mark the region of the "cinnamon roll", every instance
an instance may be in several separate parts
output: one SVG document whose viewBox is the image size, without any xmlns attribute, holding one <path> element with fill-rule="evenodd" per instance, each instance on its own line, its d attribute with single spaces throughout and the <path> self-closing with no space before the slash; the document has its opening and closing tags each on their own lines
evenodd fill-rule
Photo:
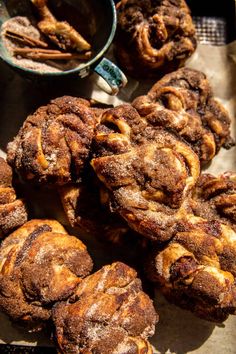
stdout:
<svg viewBox="0 0 236 354">
<path fill-rule="evenodd" d="M 199 159 L 190 147 L 175 136 L 162 129 L 157 129 L 139 116 L 138 112 L 130 105 L 126 104 L 107 111 L 102 115 L 100 124 L 96 129 L 94 141 L 95 156 L 91 163 L 98 177 L 103 183 L 109 192 L 111 200 L 111 210 L 118 212 L 134 230 L 153 240 L 165 241 L 171 238 L 179 220 L 188 212 L 185 201 L 196 182 L 199 176 Z"/>
<path fill-rule="evenodd" d="M 228 113 L 222 105 L 213 97 L 213 93 L 205 74 L 199 71 L 187 68 L 182 68 L 165 76 L 154 85 L 147 94 L 139 97 L 134 100 L 133 105 L 138 111 L 140 115 L 148 121 L 148 123 L 156 127 L 163 127 L 168 130 L 174 132 L 188 143 L 198 155 L 202 164 L 209 163 L 217 153 L 221 147 L 229 148 L 234 144 L 233 140 L 230 136 L 230 119 Z"/>
<path fill-rule="evenodd" d="M 33 114 L 28 117 L 14 140 L 8 144 L 7 157 L 9 163 L 25 180 L 40 183 L 62 185 L 79 179 L 90 150 L 90 146 L 97 117 L 95 112 L 91 109 L 89 101 L 75 97 L 65 96 L 53 100 L 46 106 L 41 107 Z"/>
<path fill-rule="evenodd" d="M 90 273 L 92 269 L 92 261 L 87 251 L 85 246 L 80 240 L 73 236 L 68 235 L 63 226 L 54 220 L 31 220 L 22 226 L 6 238 L 2 243 L 0 249 L 0 308 L 13 320 L 27 327 L 32 330 L 40 330 L 43 326 L 51 317 L 51 309 L 55 302 L 67 299 L 73 292 L 82 279 Z"/>
<path fill-rule="evenodd" d="M 164 247 L 158 250 L 151 256 L 147 270 L 148 277 L 158 285 L 168 300 L 186 309 L 190 310 L 200 317 L 215 322 L 222 322 L 227 319 L 229 314 L 236 314 L 236 283 L 235 279 L 236 275 L 236 234 L 233 229 L 219 221 L 209 221 L 200 217 L 192 216 L 182 222 L 182 226 L 171 241 Z"/>
<path fill-rule="evenodd" d="M 56 304 L 53 309 L 53 319 L 56 329 L 56 337 L 59 348 L 62 353 L 81 353 L 114 354 L 116 353 L 149 354 L 153 353 L 150 343 L 147 341 L 148 337 L 153 335 L 158 317 L 156 313 L 151 300 L 142 290 L 141 282 L 137 277 L 136 271 L 122 263 L 118 262 L 106 266 L 82 281 L 69 301 Z"/>
<path fill-rule="evenodd" d="M 164 74 L 172 71 L 183 65 L 187 59 L 192 55 L 196 48 L 196 43 L 195 30 L 189 10 L 184 0 L 163 0 L 159 1 L 153 0 L 121 0 L 117 6 L 117 13 L 118 19 L 116 40 L 115 41 L 115 53 L 120 64 L 130 75 L 138 78 L 159 77 Z"/>
</svg>

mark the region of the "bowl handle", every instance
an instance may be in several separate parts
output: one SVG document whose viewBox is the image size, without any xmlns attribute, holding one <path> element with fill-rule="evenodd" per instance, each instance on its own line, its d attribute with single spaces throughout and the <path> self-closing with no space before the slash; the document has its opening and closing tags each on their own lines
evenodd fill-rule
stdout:
<svg viewBox="0 0 236 354">
<path fill-rule="evenodd" d="M 104 56 L 97 66 L 93 69 L 96 83 L 102 90 L 111 95 L 115 95 L 118 93 L 120 88 L 124 87 L 127 83 L 127 79 L 125 75 L 114 63 L 107 59 Z"/>
</svg>

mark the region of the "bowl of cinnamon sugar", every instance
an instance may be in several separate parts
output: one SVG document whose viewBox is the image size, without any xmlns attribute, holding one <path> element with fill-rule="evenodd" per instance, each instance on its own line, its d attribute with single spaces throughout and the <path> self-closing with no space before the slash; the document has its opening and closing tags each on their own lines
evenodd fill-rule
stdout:
<svg viewBox="0 0 236 354">
<path fill-rule="evenodd" d="M 116 29 L 116 13 L 115 6 L 112 0 L 63 0 L 0 0 L 0 56 L 5 62 L 22 75 L 29 78 L 56 78 L 76 76 L 82 78 L 95 71 L 105 82 L 103 89 L 111 94 L 116 94 L 120 88 L 126 84 L 126 78 L 117 66 L 103 56 L 111 45 Z"/>
</svg>

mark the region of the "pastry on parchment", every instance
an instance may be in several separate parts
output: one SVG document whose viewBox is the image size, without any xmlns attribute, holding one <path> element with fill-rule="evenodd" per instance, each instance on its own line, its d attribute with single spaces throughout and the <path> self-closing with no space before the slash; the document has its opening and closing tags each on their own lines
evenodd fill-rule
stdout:
<svg viewBox="0 0 236 354">
<path fill-rule="evenodd" d="M 12 171 L 10 166 L 6 162 L 3 158 L 0 158 L 0 238 L 4 237 L 15 229 L 23 224 L 27 221 L 27 210 L 23 200 L 17 198 L 15 191 L 12 185 Z"/>
<path fill-rule="evenodd" d="M 71 295 L 80 282 L 82 278 L 86 277 L 92 271 L 92 261 L 87 251 L 86 247 L 78 238 L 68 235 L 62 225 L 54 220 L 35 220 L 28 221 L 28 222 L 15 231 L 2 242 L 0 249 L 0 309 L 6 313 L 11 319 L 33 330 L 40 330 L 46 321 L 50 319 L 52 306 L 58 301 L 65 300 Z"/>
<path fill-rule="evenodd" d="M 7 159 L 10 165 L 26 180 L 38 183 L 62 185 L 79 179 L 90 150 L 90 146 L 97 118 L 97 112 L 92 110 L 89 101 L 79 98 L 67 96 L 63 96 L 52 100 L 47 106 L 43 106 L 37 109 L 35 113 L 29 116 L 24 123 L 18 134 L 13 141 L 8 144 L 7 153 Z"/>
<path fill-rule="evenodd" d="M 146 119 L 142 119 L 136 110 L 131 105 L 127 104 L 105 111 L 101 118 L 101 122 L 96 129 L 94 140 L 94 157 L 91 163 L 98 177 L 110 193 L 110 202 L 112 210 L 119 213 L 126 221 L 130 227 L 144 236 L 156 241 L 166 241 L 171 238 L 177 227 L 180 219 L 188 213 L 188 205 L 186 201 L 199 176 L 200 170 L 198 157 L 189 146 L 174 135 L 164 130 L 149 124 Z"/>
<path fill-rule="evenodd" d="M 157 127 L 161 127 L 174 132 L 188 143 L 198 155 L 202 164 L 210 162 L 217 153 L 221 147 L 229 148 L 234 144 L 233 140 L 230 136 L 230 120 L 227 110 L 214 98 L 210 84 L 205 75 L 199 71 L 187 68 L 182 68 L 165 76 L 154 85 L 147 94 L 139 97 L 133 101 L 133 105 L 138 111 L 141 116 L 147 120 L 149 124 Z"/>
<path fill-rule="evenodd" d="M 157 77 L 177 69 L 185 63 L 186 59 L 192 55 L 196 48 L 195 28 L 193 24 L 189 9 L 184 0 L 121 0 L 117 5 L 117 15 L 118 19 L 116 40 L 115 41 L 115 53 L 120 64 L 130 75 L 138 78 Z"/>
<path fill-rule="evenodd" d="M 175 304 L 191 311 L 201 318 L 215 322 L 223 322 L 231 314 L 236 314 L 236 232 L 230 227 L 219 220 L 209 220 L 199 217 L 190 214 L 187 219 L 182 221 L 182 226 L 169 243 L 155 252 L 150 257 L 147 272 L 149 279 L 155 282 L 169 301 Z"/>
<path fill-rule="evenodd" d="M 131 354 L 150 354 L 153 352 L 150 344 L 146 339 L 154 334 L 156 324 L 158 317 L 156 313 L 151 300 L 142 290 L 141 281 L 137 278 L 137 274 L 135 270 L 120 262 L 117 262 L 110 265 L 105 266 L 95 273 L 83 280 L 79 285 L 71 298 L 66 302 L 62 302 L 55 305 L 53 309 L 53 319 L 56 330 L 56 338 L 61 353 L 83 353 L 112 354 L 130 353 Z"/>
</svg>

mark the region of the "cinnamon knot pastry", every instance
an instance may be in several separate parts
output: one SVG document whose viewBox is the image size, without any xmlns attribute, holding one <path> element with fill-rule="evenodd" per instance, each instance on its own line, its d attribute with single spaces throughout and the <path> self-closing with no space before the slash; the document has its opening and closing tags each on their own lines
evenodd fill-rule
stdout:
<svg viewBox="0 0 236 354">
<path fill-rule="evenodd" d="M 169 244 L 156 252 L 152 255 L 147 274 L 151 280 L 157 283 L 168 300 L 184 308 L 192 311 L 198 316 L 211 321 L 218 322 L 222 322 L 227 318 L 229 314 L 236 314 L 236 234 L 233 229 L 219 221 L 209 221 L 199 217 L 189 216 L 182 225 Z"/>
<path fill-rule="evenodd" d="M 141 282 L 137 277 L 136 271 L 122 263 L 118 262 L 105 266 L 100 270 L 85 279 L 80 283 L 73 296 L 66 302 L 62 302 L 55 305 L 53 309 L 53 319 L 56 329 L 56 337 L 61 352 L 66 354 L 73 353 L 122 354 L 120 353 L 145 354 L 152 354 L 152 346 L 148 343 L 147 338 L 153 335 L 158 317 L 156 313 L 151 300 L 142 290 Z"/>
<path fill-rule="evenodd" d="M 154 85 L 146 95 L 138 97 L 134 100 L 133 105 L 138 111 L 141 116 L 147 120 L 149 124 L 158 127 L 164 127 L 182 137 L 193 149 L 197 153 L 202 164 L 210 162 L 217 153 L 221 147 L 229 148 L 234 144 L 230 134 L 230 119 L 228 113 L 220 103 L 213 98 L 213 93 L 209 83 L 205 75 L 201 72 L 187 68 L 183 68 L 165 76 Z"/>
<path fill-rule="evenodd" d="M 73 180 L 78 180 L 83 169 L 84 163 L 88 156 L 96 119 L 96 115 L 90 107 L 90 103 L 80 98 L 65 96 L 53 100 L 46 106 L 40 107 L 34 114 L 29 116 L 24 123 L 18 134 L 12 142 L 8 144 L 8 161 L 14 168 L 24 179 L 41 183 L 50 183 L 62 185 Z"/>
<path fill-rule="evenodd" d="M 216 177 L 210 174 L 202 174 L 199 179 L 196 187 L 193 194 L 192 207 L 195 214 L 201 217 L 205 217 L 209 220 L 219 220 L 227 224 L 232 227 L 236 232 L 236 172 L 226 172 L 225 173 Z"/>
<path fill-rule="evenodd" d="M 98 177 L 110 192 L 112 210 L 117 211 L 127 222 L 131 228 L 145 236 L 157 241 L 166 241 L 171 237 L 179 219 L 186 214 L 185 205 L 185 200 L 196 183 L 199 175 L 199 160 L 197 156 L 189 146 L 173 135 L 164 130 L 151 126 L 146 120 L 141 118 L 138 113 L 132 106 L 127 104 L 106 111 L 103 115 L 95 133 L 94 144 L 95 157 L 91 163 Z"/>
<path fill-rule="evenodd" d="M 55 302 L 67 299 L 73 292 L 82 279 L 90 273 L 92 269 L 92 261 L 87 251 L 85 246 L 80 240 L 73 236 L 68 235 L 64 228 L 57 221 L 51 220 L 31 220 L 14 232 L 3 241 L 0 248 L 0 307 L 11 319 L 31 328 L 39 330 L 48 319 L 49 321 L 51 314 L 51 309 Z"/>
<path fill-rule="evenodd" d="M 196 48 L 196 44 L 195 29 L 191 17 L 189 9 L 184 0 L 162 0 L 158 1 L 154 0 L 121 0 L 117 6 L 117 13 L 118 19 L 116 40 L 115 43 L 115 52 L 121 66 L 126 69 L 129 74 L 133 76 L 146 78 L 149 77 L 159 77 L 165 73 L 172 71 L 183 65 L 188 57 L 190 57 Z"/>
<path fill-rule="evenodd" d="M 23 224 L 27 221 L 27 212 L 26 207 L 24 203 L 21 199 L 17 199 L 15 191 L 12 185 L 12 171 L 10 167 L 3 158 L 0 158 L 0 238 L 4 237 L 4 236 Z"/>
</svg>

